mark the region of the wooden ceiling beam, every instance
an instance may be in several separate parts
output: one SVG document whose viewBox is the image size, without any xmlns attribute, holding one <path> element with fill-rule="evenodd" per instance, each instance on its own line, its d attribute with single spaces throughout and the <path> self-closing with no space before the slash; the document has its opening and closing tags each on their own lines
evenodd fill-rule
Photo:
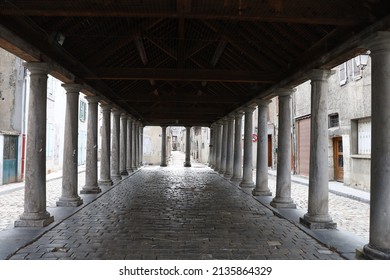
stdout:
<svg viewBox="0 0 390 280">
<path fill-rule="evenodd" d="M 166 45 L 162 40 L 157 37 L 153 36 L 152 36 L 149 34 L 145 34 L 145 38 L 147 39 L 166 54 L 172 58 L 176 60 L 178 60 L 178 56 L 175 50 Z"/>
<path fill-rule="evenodd" d="M 118 99 L 115 99 L 115 101 L 135 103 L 177 103 L 192 104 L 196 103 L 203 104 L 201 103 L 212 104 L 238 104 L 242 102 L 242 98 L 235 97 L 229 96 L 202 96 L 188 95 L 182 94 L 184 95 L 168 96 L 162 96 L 142 95 L 144 96 L 134 95 L 124 96 Z"/>
<path fill-rule="evenodd" d="M 200 81 L 223 82 L 241 82 L 246 83 L 250 82 L 265 83 L 271 83 L 277 80 L 278 76 L 269 71 L 244 71 L 228 70 L 192 69 L 174 69 L 152 68 L 96 68 L 91 70 L 95 75 L 88 76 L 83 77 L 87 80 L 160 80 L 183 81 Z"/>
<path fill-rule="evenodd" d="M 214 12 L 190 13 L 185 15 L 185 19 L 212 20 L 244 21 L 267 22 L 275 22 L 294 23 L 319 25 L 353 26 L 372 21 L 368 13 L 364 14 L 360 14 L 353 17 L 332 16 L 313 14 L 314 15 L 307 14 L 303 15 L 302 11 L 295 13 L 292 11 L 284 11 L 272 13 L 266 10 L 257 9 L 253 11 L 247 11 L 243 13 L 223 13 L 219 14 Z M 37 8 L 13 9 L 5 8 L 0 10 L 0 16 L 19 16 L 42 17 L 95 17 L 142 18 L 167 18 L 176 19 L 182 17 L 181 13 L 166 11 L 157 12 L 149 11 L 137 11 L 132 9 L 112 10 L 107 9 L 79 8 L 65 8 L 67 9 L 37 7 Z"/>
</svg>

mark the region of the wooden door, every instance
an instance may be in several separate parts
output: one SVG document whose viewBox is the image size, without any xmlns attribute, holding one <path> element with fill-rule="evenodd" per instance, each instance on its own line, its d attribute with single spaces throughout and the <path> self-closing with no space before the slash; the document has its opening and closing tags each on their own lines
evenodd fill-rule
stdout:
<svg viewBox="0 0 390 280">
<path fill-rule="evenodd" d="M 14 136 L 4 135 L 4 143 L 3 170 L 3 182 L 1 183 L 5 184 L 12 183 L 17 181 L 17 164 L 18 136 Z"/>
<path fill-rule="evenodd" d="M 297 173 L 301 175 L 308 176 L 309 176 L 310 156 L 310 130 L 311 120 L 310 118 L 306 118 L 299 121 L 298 122 L 298 150 L 297 152 L 298 156 Z"/>
<path fill-rule="evenodd" d="M 334 177 L 336 181 L 343 181 L 343 177 L 344 173 L 343 168 L 344 162 L 343 155 L 343 151 L 342 138 L 340 137 L 335 137 L 337 138 L 333 138 L 334 164 Z"/>
</svg>

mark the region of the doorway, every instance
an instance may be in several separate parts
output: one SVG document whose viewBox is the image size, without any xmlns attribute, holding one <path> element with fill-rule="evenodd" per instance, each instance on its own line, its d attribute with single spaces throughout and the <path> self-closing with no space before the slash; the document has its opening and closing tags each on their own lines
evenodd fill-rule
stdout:
<svg viewBox="0 0 390 280">
<path fill-rule="evenodd" d="M 17 169 L 18 165 L 17 165 L 18 143 L 18 136 L 16 136 L 4 135 L 4 139 L 3 162 L 3 184 L 14 183 L 12 182 L 17 182 Z"/>
<path fill-rule="evenodd" d="M 343 168 L 344 164 L 343 153 L 343 148 L 342 137 L 335 137 L 337 138 L 333 138 L 333 148 L 334 154 L 333 152 L 334 158 L 334 177 L 336 181 L 344 182 L 343 181 L 343 177 L 344 173 Z"/>
</svg>

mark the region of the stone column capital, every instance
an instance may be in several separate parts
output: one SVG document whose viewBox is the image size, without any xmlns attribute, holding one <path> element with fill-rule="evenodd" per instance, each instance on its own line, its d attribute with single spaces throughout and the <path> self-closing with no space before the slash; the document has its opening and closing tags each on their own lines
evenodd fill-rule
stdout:
<svg viewBox="0 0 390 280">
<path fill-rule="evenodd" d="M 271 100 L 259 99 L 258 100 L 257 98 L 256 103 L 258 106 L 259 107 L 268 107 L 268 106 L 271 102 Z"/>
<path fill-rule="evenodd" d="M 242 117 L 244 114 L 245 113 L 241 110 L 237 110 L 234 114 L 235 117 L 238 118 Z"/>
<path fill-rule="evenodd" d="M 246 115 L 248 113 L 253 113 L 253 111 L 254 111 L 256 107 L 251 105 L 247 105 L 249 106 L 245 106 L 243 109 Z"/>
<path fill-rule="evenodd" d="M 37 74 L 47 75 L 49 73 L 50 69 L 49 65 L 47 63 L 41 62 L 26 62 L 22 64 L 29 70 L 32 75 Z"/>
<path fill-rule="evenodd" d="M 164 128 L 166 129 L 168 126 L 166 125 L 161 125 L 161 128 L 165 129 Z"/>
<path fill-rule="evenodd" d="M 235 118 L 235 114 L 233 113 L 229 114 L 227 117 L 228 121 L 233 121 Z"/>
<path fill-rule="evenodd" d="M 192 126 L 185 126 L 186 129 L 191 129 Z"/>
<path fill-rule="evenodd" d="M 334 70 L 316 69 L 312 69 L 307 75 L 308 78 L 313 81 L 327 81 L 328 78 L 332 75 L 336 73 L 336 71 Z"/>
<path fill-rule="evenodd" d="M 86 96 L 85 99 L 87 100 L 88 104 L 98 103 L 100 101 L 100 97 L 96 96 Z"/>
<path fill-rule="evenodd" d="M 121 110 L 119 110 L 119 109 L 114 107 L 114 108 L 111 109 L 113 115 L 115 116 L 119 116 L 121 114 Z"/>
<path fill-rule="evenodd" d="M 378 31 L 371 36 L 367 38 L 368 39 L 364 42 L 364 46 L 368 48 L 372 51 L 377 53 L 382 51 L 389 52 L 390 50 L 390 32 L 386 31 Z"/>
<path fill-rule="evenodd" d="M 83 87 L 81 84 L 73 83 L 65 83 L 61 85 L 66 91 L 68 93 L 75 93 L 79 94 L 80 90 L 81 91 Z"/>
<path fill-rule="evenodd" d="M 277 96 L 282 97 L 286 96 L 290 96 L 297 90 L 294 88 L 278 88 L 280 89 L 276 89 L 274 92 Z"/>
<path fill-rule="evenodd" d="M 228 117 L 226 116 L 224 117 L 223 117 L 221 121 L 222 123 L 222 125 L 226 125 L 228 122 Z"/>
<path fill-rule="evenodd" d="M 100 106 L 103 112 L 107 111 L 111 111 L 112 107 L 112 105 L 110 104 L 101 104 Z"/>
<path fill-rule="evenodd" d="M 121 112 L 120 117 L 123 119 L 127 119 L 128 118 L 128 114 L 124 112 Z"/>
</svg>

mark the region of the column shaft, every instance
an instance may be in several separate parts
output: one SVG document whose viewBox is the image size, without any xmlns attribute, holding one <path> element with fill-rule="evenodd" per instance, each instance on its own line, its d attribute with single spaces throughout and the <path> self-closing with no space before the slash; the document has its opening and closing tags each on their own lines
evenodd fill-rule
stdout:
<svg viewBox="0 0 390 280">
<path fill-rule="evenodd" d="M 253 130 L 253 115 L 254 107 L 249 106 L 244 109 L 245 113 L 244 137 L 244 147 L 243 170 L 243 178 L 239 186 L 243 188 L 250 188 L 255 186 L 253 180 L 253 146 L 252 142 L 253 136 L 252 138 Z"/>
<path fill-rule="evenodd" d="M 121 120 L 120 139 L 120 173 L 122 177 L 123 178 L 129 175 L 128 174 L 126 167 L 127 157 L 127 121 L 128 117 L 127 114 L 121 114 Z"/>
<path fill-rule="evenodd" d="M 191 167 L 191 162 L 190 158 L 191 154 L 191 128 L 190 126 L 186 126 L 186 145 L 185 160 L 184 167 Z"/>
<path fill-rule="evenodd" d="M 243 112 L 240 111 L 235 114 L 235 122 L 234 143 L 234 154 L 233 171 L 233 175 L 231 179 L 232 182 L 240 182 L 242 179 L 242 135 L 241 128 Z"/>
<path fill-rule="evenodd" d="M 112 180 L 117 181 L 118 181 L 122 178 L 121 177 L 119 169 L 119 159 L 120 149 L 119 144 L 120 140 L 120 113 L 117 109 L 113 109 L 112 111 L 113 117 L 112 138 L 111 159 L 111 176 Z"/>
<path fill-rule="evenodd" d="M 85 97 L 88 102 L 88 112 L 87 135 L 87 143 L 86 166 L 86 181 L 85 185 L 81 191 L 82 194 L 99 193 L 102 191 L 98 186 L 98 175 L 97 158 L 98 144 L 97 139 L 98 117 L 98 104 L 99 98 L 95 96 Z"/>
<path fill-rule="evenodd" d="M 364 246 L 364 252 L 366 257 L 374 259 L 390 259 L 390 183 L 390 110 L 390 32 L 379 32 L 369 41 L 369 45 L 371 53 L 372 71 L 372 108 L 371 163 L 370 217 L 369 244 Z"/>
<path fill-rule="evenodd" d="M 142 123 L 140 123 L 139 130 L 139 144 L 138 155 L 139 153 L 138 158 L 138 166 L 141 167 L 142 165 L 143 149 L 143 127 Z"/>
<path fill-rule="evenodd" d="M 161 167 L 165 167 L 167 166 L 166 151 L 166 126 L 162 126 L 162 137 L 161 154 Z"/>
<path fill-rule="evenodd" d="M 77 84 L 64 84 L 62 85 L 66 90 L 67 97 L 66 104 L 64 137 L 63 164 L 62 191 L 61 197 L 56 203 L 57 206 L 62 206 L 75 207 L 81 205 L 83 201 L 78 194 L 78 113 L 79 93 L 81 86 Z"/>
<path fill-rule="evenodd" d="M 215 165 L 214 170 L 218 172 L 220 170 L 221 166 L 221 161 L 222 143 L 222 128 L 221 123 L 219 120 L 216 124 L 216 134 L 215 153 Z"/>
<path fill-rule="evenodd" d="M 336 228 L 336 223 L 333 223 L 328 211 L 329 198 L 328 193 L 329 193 L 328 182 L 329 178 L 328 165 L 328 93 L 328 79 L 332 71 L 316 69 L 310 74 L 311 82 L 311 126 L 310 149 L 309 184 L 308 208 L 308 212 L 300 219 L 301 223 L 313 229 Z"/>
<path fill-rule="evenodd" d="M 137 170 L 138 169 L 137 164 L 137 140 L 138 136 L 137 131 L 137 122 L 138 121 L 134 120 L 132 126 L 132 150 L 134 151 L 132 155 L 132 167 L 133 171 Z"/>
<path fill-rule="evenodd" d="M 28 124 L 26 158 L 26 167 L 24 197 L 24 210 L 19 220 L 15 221 L 15 227 L 42 227 L 47 225 L 55 220 L 46 209 L 46 121 L 47 109 L 46 105 L 47 101 L 47 75 L 49 70 L 46 63 L 26 63 L 25 65 L 30 72 L 30 95 L 28 107 L 29 111 L 28 118 Z"/>
<path fill-rule="evenodd" d="M 227 136 L 226 163 L 226 170 L 224 176 L 224 177 L 228 178 L 232 177 L 233 173 L 233 167 L 234 151 L 233 147 L 234 139 L 234 115 L 229 115 L 228 120 L 228 129 Z"/>
<path fill-rule="evenodd" d="M 258 131 L 257 154 L 256 181 L 256 186 L 252 193 L 255 196 L 271 196 L 272 194 L 268 186 L 268 124 L 267 126 L 268 108 L 269 100 L 257 100 L 258 108 Z"/>
<path fill-rule="evenodd" d="M 227 149 L 227 145 L 228 127 L 228 120 L 225 116 L 222 121 L 222 137 L 221 156 L 221 163 L 219 171 L 219 173 L 224 174 L 226 170 Z"/>
<path fill-rule="evenodd" d="M 278 136 L 278 150 L 276 190 L 276 195 L 270 204 L 276 208 L 297 208 L 291 197 L 291 94 L 294 92 L 293 89 L 281 89 L 279 99 L 279 113 Z"/>
<path fill-rule="evenodd" d="M 101 153 L 100 174 L 99 185 L 110 186 L 113 184 L 110 173 L 111 172 L 110 167 L 110 158 L 111 136 L 111 111 L 112 105 L 101 105 L 102 111 L 102 120 L 101 143 Z"/>
<path fill-rule="evenodd" d="M 209 155 L 208 164 L 210 168 L 213 168 L 214 162 L 213 163 L 214 146 L 214 137 L 215 139 L 214 130 L 214 125 L 211 125 L 210 128 L 210 136 L 209 151 Z"/>
<path fill-rule="evenodd" d="M 133 172 L 132 167 L 132 157 L 134 152 L 132 149 L 132 124 L 133 120 L 129 115 L 127 122 L 127 134 L 126 141 L 127 139 L 126 149 L 127 153 L 126 160 L 126 169 L 129 174 Z"/>
</svg>

